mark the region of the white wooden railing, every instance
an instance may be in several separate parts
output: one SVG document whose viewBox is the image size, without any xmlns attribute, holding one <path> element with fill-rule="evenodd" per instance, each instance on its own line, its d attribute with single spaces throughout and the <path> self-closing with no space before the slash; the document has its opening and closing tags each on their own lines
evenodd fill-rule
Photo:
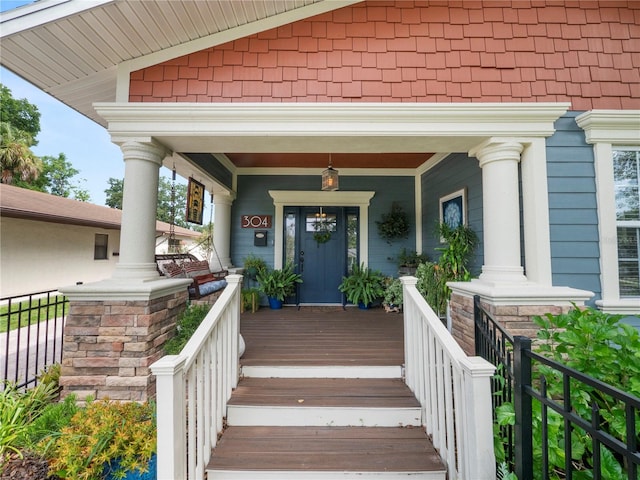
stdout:
<svg viewBox="0 0 640 480">
<path fill-rule="evenodd" d="M 436 448 L 447 466 L 449 480 L 495 480 L 496 474 L 493 441 L 490 379 L 495 370 L 494 366 L 482 358 L 467 356 L 416 288 L 417 279 L 413 277 L 400 277 L 403 283 L 405 342 L 405 382 L 422 405 L 422 421 Z"/>
<path fill-rule="evenodd" d="M 156 378 L 157 428 L 157 480 L 202 480 L 214 446 L 223 427 L 223 418 L 226 414 L 226 406 L 233 390 L 237 385 L 239 373 L 238 358 L 241 275 L 230 275 L 226 277 L 228 284 L 188 343 L 178 355 L 165 356 L 149 367 Z"/>
</svg>

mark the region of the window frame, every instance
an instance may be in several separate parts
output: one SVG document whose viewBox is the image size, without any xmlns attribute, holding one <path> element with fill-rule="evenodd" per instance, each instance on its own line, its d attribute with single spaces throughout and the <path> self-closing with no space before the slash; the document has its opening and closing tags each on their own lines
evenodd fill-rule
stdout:
<svg viewBox="0 0 640 480">
<path fill-rule="evenodd" d="M 94 238 L 94 260 L 109 260 L 109 255 L 108 251 L 109 247 L 109 235 L 101 233 L 95 233 Z M 98 238 L 103 239 L 103 237 L 106 241 L 103 245 L 98 242 Z M 103 253 L 104 256 L 99 256 L 99 253 Z M 101 251 L 102 247 L 104 250 L 104 252 Z"/>
<path fill-rule="evenodd" d="M 599 233 L 601 293 L 601 299 L 595 303 L 604 312 L 616 314 L 636 314 L 640 312 L 640 297 L 620 297 L 617 222 L 616 214 L 613 151 L 617 150 L 640 147 L 640 110 L 592 110 L 576 116 L 576 122 L 585 132 L 586 142 L 593 145 Z"/>
</svg>

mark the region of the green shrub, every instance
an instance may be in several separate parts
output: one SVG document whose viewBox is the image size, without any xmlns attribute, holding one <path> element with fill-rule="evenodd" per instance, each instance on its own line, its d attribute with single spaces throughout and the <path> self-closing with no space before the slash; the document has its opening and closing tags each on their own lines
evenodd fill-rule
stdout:
<svg viewBox="0 0 640 480">
<path fill-rule="evenodd" d="M 635 328 L 620 322 L 621 316 L 610 315 L 591 308 L 579 309 L 574 307 L 569 313 L 555 316 L 550 314 L 533 317 L 534 322 L 541 328 L 537 334 L 536 350 L 545 356 L 628 393 L 640 397 L 640 336 Z M 622 442 L 626 442 L 626 419 L 624 405 L 609 396 L 581 382 L 571 381 L 571 404 L 574 413 L 590 424 L 593 404 L 597 405 L 602 419 L 600 427 Z M 566 432 L 563 418 L 550 408 L 547 412 L 547 444 L 549 451 L 549 479 L 560 480 L 565 478 L 565 445 Z M 593 453 L 591 436 L 576 426 L 571 432 L 573 479 L 592 479 Z M 533 381 L 537 383 L 542 376 L 546 378 L 547 396 L 562 403 L 564 396 L 562 376 L 558 370 L 533 362 Z M 534 400 L 532 405 L 533 413 L 534 479 L 543 479 L 541 454 L 542 436 L 542 405 Z M 600 462 L 604 479 L 617 479 L 628 478 L 623 473 L 623 463 L 608 449 L 602 446 Z M 515 425 L 515 419 L 513 403 L 506 403 L 496 409 L 498 425 Z M 640 442 L 640 419 L 637 414 L 635 420 L 636 441 Z M 498 445 L 495 455 L 499 461 L 504 457 L 502 448 Z"/>
<path fill-rule="evenodd" d="M 50 403 L 57 393 L 56 389 L 50 384 L 41 383 L 30 389 L 22 390 L 17 388 L 12 384 L 6 384 L 4 390 L 0 391 L 0 462 L 10 452 L 19 452 L 20 442 L 28 430 L 30 423 L 36 420 L 41 414 L 44 408 Z"/>
<path fill-rule="evenodd" d="M 170 355 L 175 355 L 179 354 L 193 334 L 205 318 L 210 309 L 210 305 L 189 305 L 178 317 L 176 327 L 176 335 L 164 344 L 164 350 L 165 354 Z"/>
<path fill-rule="evenodd" d="M 64 427 L 70 423 L 71 419 L 77 412 L 79 408 L 76 404 L 76 399 L 75 395 L 69 395 L 62 402 L 56 403 L 51 403 L 45 406 L 40 415 L 32 422 L 28 426 L 24 431 L 18 442 L 21 447 L 46 455 L 49 449 Z"/>
</svg>

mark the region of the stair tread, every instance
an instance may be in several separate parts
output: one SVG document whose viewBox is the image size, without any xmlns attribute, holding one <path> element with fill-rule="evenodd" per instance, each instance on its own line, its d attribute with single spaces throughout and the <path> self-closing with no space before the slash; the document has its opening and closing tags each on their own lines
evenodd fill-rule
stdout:
<svg viewBox="0 0 640 480">
<path fill-rule="evenodd" d="M 318 407 L 357 407 L 380 408 L 419 408 L 419 403 L 413 394 L 401 379 L 371 379 L 277 378 L 245 378 L 240 381 L 229 402 L 229 406 L 258 406 Z"/>
<path fill-rule="evenodd" d="M 444 471 L 445 467 L 422 428 L 374 427 L 229 427 L 214 450 L 207 470 L 214 470 L 350 471 L 355 472 L 394 471 L 403 472 Z"/>
</svg>

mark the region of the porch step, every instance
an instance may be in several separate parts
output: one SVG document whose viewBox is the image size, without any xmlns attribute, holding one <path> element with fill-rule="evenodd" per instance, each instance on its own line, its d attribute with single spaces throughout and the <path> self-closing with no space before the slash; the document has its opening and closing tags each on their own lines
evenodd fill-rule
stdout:
<svg viewBox="0 0 640 480">
<path fill-rule="evenodd" d="M 233 393 L 227 408 L 227 423 L 231 426 L 370 426 L 386 427 L 421 426 L 421 409 L 419 403 L 401 379 L 287 378 L 243 378 Z"/>
<path fill-rule="evenodd" d="M 374 427 L 232 427 L 227 429 L 215 449 L 214 454 L 207 468 L 210 478 L 218 480 L 239 479 L 263 480 L 309 479 L 318 480 L 342 478 L 356 478 L 360 480 L 397 480 L 409 477 L 417 479 L 446 480 L 446 469 L 422 428 Z"/>
</svg>

